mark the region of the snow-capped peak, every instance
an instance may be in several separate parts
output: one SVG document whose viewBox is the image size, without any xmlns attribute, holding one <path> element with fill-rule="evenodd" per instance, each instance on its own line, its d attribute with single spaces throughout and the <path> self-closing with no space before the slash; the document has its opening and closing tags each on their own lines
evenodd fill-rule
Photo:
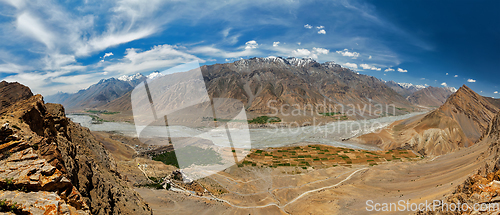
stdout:
<svg viewBox="0 0 500 215">
<path fill-rule="evenodd" d="M 271 56 L 267 56 L 269 57 L 262 58 L 258 58 L 244 59 L 233 62 L 238 66 L 241 67 L 245 67 L 249 66 L 252 62 L 256 62 L 260 63 L 261 62 L 270 63 L 270 62 L 299 67 L 305 66 L 308 64 L 317 62 L 314 59 L 310 58 L 301 58 L 303 59 L 292 57 L 286 58 Z"/>
<path fill-rule="evenodd" d="M 422 89 L 426 88 L 426 86 L 422 85 L 415 85 L 411 83 L 399 83 L 397 84 L 406 89 L 415 88 L 419 90 Z"/>
<path fill-rule="evenodd" d="M 156 71 L 152 72 L 151 74 L 147 75 L 147 79 L 154 79 L 158 77 L 162 76 L 162 74 L 160 72 Z"/>
<path fill-rule="evenodd" d="M 445 89 L 449 90 L 454 93 L 455 92 L 458 90 L 454 87 L 445 87 Z"/>
<path fill-rule="evenodd" d="M 118 80 L 125 81 L 130 81 L 140 79 L 145 77 L 140 73 L 136 73 L 138 74 L 130 75 L 131 76 L 124 75 L 119 77 Z"/>
</svg>

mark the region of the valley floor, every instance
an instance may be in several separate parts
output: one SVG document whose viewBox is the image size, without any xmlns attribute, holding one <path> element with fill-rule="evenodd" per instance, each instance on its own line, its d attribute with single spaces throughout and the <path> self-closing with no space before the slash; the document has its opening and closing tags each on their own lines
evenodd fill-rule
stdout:
<svg viewBox="0 0 500 215">
<path fill-rule="evenodd" d="M 450 193 L 470 175 L 483 165 L 486 158 L 482 156 L 488 147 L 488 143 L 480 143 L 468 148 L 463 148 L 455 152 L 437 157 L 427 158 L 416 161 L 397 162 L 384 162 L 374 166 L 363 164 L 354 164 L 350 166 L 340 166 L 324 168 L 306 168 L 279 166 L 274 168 L 249 166 L 238 167 L 234 166 L 198 182 L 208 189 L 215 187 L 224 191 L 219 194 L 198 196 L 189 192 L 160 190 L 144 188 L 134 188 L 157 214 L 168 214 L 172 213 L 195 214 L 302 214 L 306 211 L 313 214 L 373 214 L 367 210 L 367 201 L 372 199 L 373 203 L 396 203 L 401 200 L 417 203 L 442 199 L 445 195 Z M 146 179 L 141 171 L 136 171 L 135 162 L 149 163 L 150 169 L 149 174 L 167 174 L 172 168 L 164 168 L 162 163 L 139 158 L 127 161 L 122 159 L 120 166 L 127 166 L 122 174 L 131 177 L 135 177 L 136 182 Z M 410 211 L 401 212 L 393 211 L 394 214 L 414 214 Z M 123 157 L 125 153 L 118 153 Z"/>
</svg>

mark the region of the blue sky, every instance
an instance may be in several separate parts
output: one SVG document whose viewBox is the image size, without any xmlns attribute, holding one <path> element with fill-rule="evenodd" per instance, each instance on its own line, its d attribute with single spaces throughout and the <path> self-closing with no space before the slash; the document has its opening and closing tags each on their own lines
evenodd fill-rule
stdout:
<svg viewBox="0 0 500 215">
<path fill-rule="evenodd" d="M 500 97 L 498 86 L 500 59 L 500 1 L 431 1 L 411 0 L 297 1 L 290 0 L 260 1 L 166 1 L 152 0 L 147 3 L 138 0 L 98 1 L 91 0 L 77 1 L 52 1 L 0 0 L 0 79 L 19 82 L 28 85 L 34 92 L 49 95 L 58 92 L 75 92 L 97 82 L 101 79 L 133 74 L 140 72 L 146 75 L 155 70 L 163 70 L 182 63 L 198 60 L 204 64 L 232 62 L 241 58 L 277 56 L 311 57 L 320 62 L 332 61 L 362 73 L 386 80 L 434 86 L 450 86 L 458 88 L 464 83 L 483 96 Z"/>
</svg>

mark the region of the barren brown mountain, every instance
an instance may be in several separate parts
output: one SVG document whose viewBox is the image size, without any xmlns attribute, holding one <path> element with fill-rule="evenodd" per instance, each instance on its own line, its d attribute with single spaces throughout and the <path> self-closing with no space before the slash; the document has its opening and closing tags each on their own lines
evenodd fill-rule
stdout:
<svg viewBox="0 0 500 215">
<path fill-rule="evenodd" d="M 476 170 L 462 183 L 457 186 L 453 192 L 443 197 L 443 201 L 456 204 L 459 203 L 467 205 L 471 207 L 465 211 L 451 211 L 441 207 L 436 211 L 424 213 L 427 214 L 438 214 L 444 211 L 448 214 L 493 214 L 498 213 L 498 206 L 500 199 L 498 195 L 500 191 L 500 117 L 500 112 L 491 121 L 491 122 L 483 135 L 482 140 L 479 144 L 489 145 L 488 149 L 482 153 L 478 160 L 486 158 L 485 163 L 482 167 Z M 472 208 L 476 204 L 483 204 L 479 210 Z"/>
<path fill-rule="evenodd" d="M 429 107 L 438 107 L 444 104 L 449 96 L 453 94 L 454 92 L 448 88 L 445 88 L 435 87 L 430 86 L 428 87 L 415 92 L 412 94 L 407 98 L 411 103 Z"/>
<path fill-rule="evenodd" d="M 151 210 L 138 194 L 127 186 L 116 169 L 116 164 L 114 160 L 101 143 L 97 141 L 88 129 L 74 123 L 66 117 L 62 105 L 54 104 L 45 104 L 41 95 L 36 95 L 24 100 L 21 96 L 16 103 L 0 110 L 0 124 L 0 187 L 5 188 L 0 191 L 0 199 L 5 200 L 7 206 L 15 208 L 15 213 L 31 214 L 152 214 Z"/>
<path fill-rule="evenodd" d="M 411 84 L 412 85 L 408 84 L 402 83 L 401 84 L 391 80 L 384 83 L 396 92 L 406 98 L 417 91 L 421 90 L 423 86 L 419 85 L 418 86 Z"/>
<path fill-rule="evenodd" d="M 417 108 L 400 95 L 376 78 L 370 76 L 358 74 L 333 62 L 319 63 L 311 59 L 284 58 L 278 57 L 269 57 L 267 58 L 255 58 L 239 60 L 233 63 L 206 65 L 201 67 L 207 90 L 210 96 L 214 98 L 232 98 L 240 100 L 245 106 L 247 113 L 256 115 L 274 113 L 273 107 L 279 108 L 283 105 L 285 111 L 291 111 L 291 105 L 303 108 L 308 105 L 315 106 L 321 104 L 336 106 L 344 105 L 344 110 L 331 110 L 344 112 L 354 109 L 351 107 L 361 107 L 355 110 L 358 119 L 370 115 L 374 117 L 381 115 L 399 115 L 413 111 Z M 126 112 L 131 110 L 130 92 L 96 109 L 118 111 Z M 382 106 L 384 107 L 382 113 L 374 113 Z M 157 79 L 168 78 L 168 75 Z"/>
<path fill-rule="evenodd" d="M 489 124 L 499 109 L 494 105 L 490 103 L 483 97 L 475 93 L 471 89 L 464 85 L 457 92 L 450 96 L 444 105 L 424 116 L 419 116 L 393 123 L 392 125 L 378 133 L 367 134 L 355 139 L 356 140 L 365 143 L 376 144 L 385 149 L 402 148 L 412 149 L 422 154 L 428 154 L 439 155 L 451 152 L 461 147 L 467 147 L 472 145 L 478 141 L 487 129 Z"/>
</svg>

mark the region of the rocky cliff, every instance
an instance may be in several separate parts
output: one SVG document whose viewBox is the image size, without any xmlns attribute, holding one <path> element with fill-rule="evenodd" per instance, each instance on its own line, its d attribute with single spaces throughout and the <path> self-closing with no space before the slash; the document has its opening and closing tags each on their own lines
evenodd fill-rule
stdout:
<svg viewBox="0 0 500 215">
<path fill-rule="evenodd" d="M 0 82 L 0 110 L 1 110 L 7 107 L 20 100 L 26 99 L 32 96 L 33 96 L 31 90 L 27 87 L 16 82 L 14 83 L 9 83 L 5 81 L 1 81 L 3 82 Z"/>
<path fill-rule="evenodd" d="M 112 157 L 94 137 L 87 128 L 82 127 L 65 117 L 64 109 L 61 105 L 53 104 L 45 104 L 41 95 L 36 95 L 26 99 L 22 99 L 5 108 L 0 109 L 0 154 L 0 187 L 4 188 L 0 193 L 0 198 L 6 202 L 8 209 L 17 213 L 32 214 L 48 213 L 52 214 L 152 214 L 151 210 L 138 194 L 127 186 L 116 169 L 116 164 Z"/>
</svg>

